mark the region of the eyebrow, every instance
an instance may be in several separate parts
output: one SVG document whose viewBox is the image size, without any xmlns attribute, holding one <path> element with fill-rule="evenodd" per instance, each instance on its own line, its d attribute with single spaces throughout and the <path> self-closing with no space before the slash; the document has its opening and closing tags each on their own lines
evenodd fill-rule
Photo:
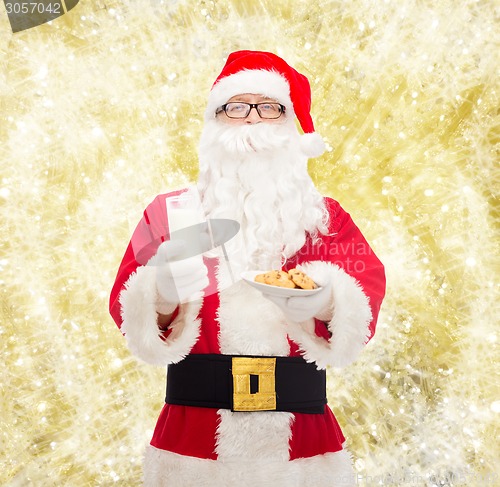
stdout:
<svg viewBox="0 0 500 487">
<path fill-rule="evenodd" d="M 247 102 L 244 98 L 251 96 L 255 96 L 258 97 L 258 103 L 264 102 L 279 103 L 278 101 L 273 98 L 272 98 L 262 95 L 244 94 L 240 94 L 242 95 L 236 95 L 228 100 L 227 103 L 232 102 L 241 102 L 245 103 Z"/>
</svg>

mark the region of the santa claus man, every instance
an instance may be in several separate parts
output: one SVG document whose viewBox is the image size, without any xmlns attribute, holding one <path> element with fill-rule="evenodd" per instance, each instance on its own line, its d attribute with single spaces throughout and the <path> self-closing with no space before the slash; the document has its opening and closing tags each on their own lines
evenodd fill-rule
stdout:
<svg viewBox="0 0 500 487">
<path fill-rule="evenodd" d="M 265 52 L 243 51 L 232 53 L 210 91 L 200 146 L 200 171 L 197 187 L 205 216 L 212 221 L 238 221 L 239 233 L 227 243 L 228 260 L 206 251 L 203 255 L 181 255 L 189 243 L 170 238 L 167 194 L 159 195 L 146 209 L 126 251 L 111 294 L 110 311 L 126 339 L 132 353 L 150 364 L 168 365 L 166 401 L 145 454 L 144 474 L 145 486 L 294 486 L 329 487 L 355 484 L 355 477 L 343 434 L 326 400 L 326 366 L 343 367 L 354 361 L 373 334 L 385 287 L 384 268 L 351 218 L 335 200 L 319 195 L 307 172 L 307 159 L 322 154 L 324 147 L 310 116 L 311 95 L 308 80 L 275 54 Z M 243 271 L 280 269 L 301 268 L 321 289 L 307 296 L 281 296 L 251 287 L 238 277 Z"/>
</svg>

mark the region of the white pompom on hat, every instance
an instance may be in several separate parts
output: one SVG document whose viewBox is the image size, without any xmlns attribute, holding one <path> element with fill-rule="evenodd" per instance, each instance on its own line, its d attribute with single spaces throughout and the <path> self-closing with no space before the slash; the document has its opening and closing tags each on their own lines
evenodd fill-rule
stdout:
<svg viewBox="0 0 500 487">
<path fill-rule="evenodd" d="M 210 93 L 206 113 L 207 118 L 213 118 L 217 109 L 228 101 L 233 96 L 246 93 L 259 94 L 276 100 L 285 106 L 288 112 L 294 112 L 304 133 L 301 137 L 300 146 L 305 155 L 309 157 L 317 157 L 324 153 L 325 145 L 320 135 L 315 132 L 314 125 L 310 114 L 311 102 L 311 91 L 308 79 L 286 63 L 283 59 L 272 53 L 260 51 L 241 50 L 231 53 L 215 82 Z"/>
</svg>

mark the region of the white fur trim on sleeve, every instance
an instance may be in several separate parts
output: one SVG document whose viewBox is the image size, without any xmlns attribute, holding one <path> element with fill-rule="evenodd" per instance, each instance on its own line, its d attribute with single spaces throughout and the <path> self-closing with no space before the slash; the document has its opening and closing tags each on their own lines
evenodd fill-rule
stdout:
<svg viewBox="0 0 500 487">
<path fill-rule="evenodd" d="M 145 362 L 155 365 L 165 365 L 182 360 L 190 351 L 196 342 L 200 331 L 200 321 L 197 316 L 201 307 L 201 300 L 180 305 L 179 313 L 170 326 L 172 330 L 166 339 L 161 338 L 157 323 L 157 309 L 156 270 L 154 266 L 138 267 L 136 272 L 131 275 L 120 295 L 120 300 L 123 323 L 121 329 L 125 336 L 128 346 L 132 353 Z"/>
<path fill-rule="evenodd" d="M 368 340 L 370 332 L 369 327 L 372 317 L 369 299 L 365 294 L 357 280 L 336 265 L 328 262 L 316 261 L 303 264 L 299 267 L 318 284 L 323 285 L 330 281 L 332 290 L 334 311 L 332 320 L 326 324 L 332 335 L 329 341 L 317 336 L 314 332 L 314 319 L 301 323 L 289 323 L 289 335 L 300 347 L 306 360 L 317 364 L 318 368 L 323 369 L 328 366 L 341 367 L 347 366 L 355 360 Z"/>
</svg>

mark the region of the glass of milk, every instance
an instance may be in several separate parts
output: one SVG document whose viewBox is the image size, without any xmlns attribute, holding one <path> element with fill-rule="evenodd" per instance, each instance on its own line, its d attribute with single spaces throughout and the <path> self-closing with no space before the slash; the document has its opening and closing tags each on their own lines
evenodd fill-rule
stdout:
<svg viewBox="0 0 500 487">
<path fill-rule="evenodd" d="M 177 195 L 168 196 L 166 199 L 166 204 L 169 232 L 171 236 L 174 232 L 203 223 L 207 222 L 207 226 L 208 234 L 205 234 L 205 240 L 201 239 L 201 228 L 194 228 L 192 233 L 191 231 L 182 232 L 181 238 L 185 238 L 186 249 L 190 259 L 198 259 L 202 262 L 202 256 L 211 257 L 218 257 L 219 255 L 214 247 L 214 241 L 210 224 L 210 220 L 206 219 L 199 194 L 196 188 L 191 187 L 186 191 Z M 235 282 L 228 255 L 223 242 L 217 245 L 219 245 L 227 265 L 231 283 Z"/>
<path fill-rule="evenodd" d="M 204 222 L 205 218 L 198 192 L 194 188 L 190 188 L 186 191 L 177 195 L 168 196 L 166 199 L 166 205 L 169 229 L 170 234 L 171 233 L 181 229 Z"/>
</svg>

